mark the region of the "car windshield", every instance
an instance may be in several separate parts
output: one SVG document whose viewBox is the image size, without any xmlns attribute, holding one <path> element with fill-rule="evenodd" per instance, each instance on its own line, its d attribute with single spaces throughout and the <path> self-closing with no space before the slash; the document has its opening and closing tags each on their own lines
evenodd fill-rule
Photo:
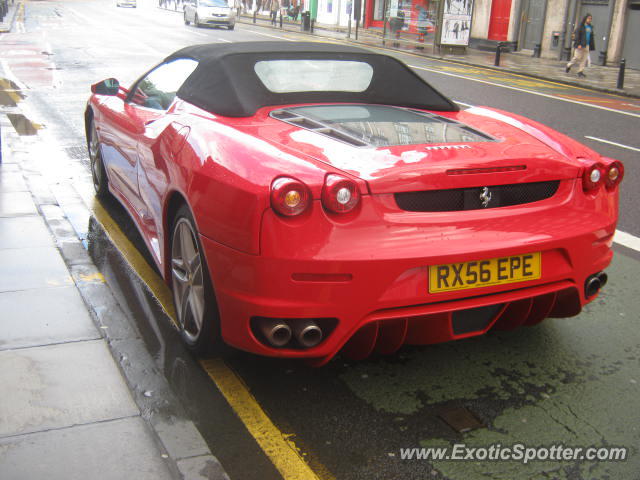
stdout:
<svg viewBox="0 0 640 480">
<path fill-rule="evenodd" d="M 314 105 L 316 106 L 295 107 L 273 112 L 271 116 L 296 124 L 300 118 L 305 118 L 331 128 L 357 141 L 378 147 L 395 145 L 426 144 L 461 143 L 494 141 L 491 137 L 464 124 L 439 115 L 409 109 L 380 105 Z"/>
<path fill-rule="evenodd" d="M 200 0 L 199 2 L 199 6 L 206 7 L 228 7 L 228 4 L 226 0 Z"/>
<path fill-rule="evenodd" d="M 363 92 L 369 87 L 373 74 L 373 67 L 366 62 L 354 61 L 311 59 L 295 59 L 291 60 L 278 60 L 258 61 L 254 68 L 257 75 L 266 88 L 275 93 L 310 92 L 318 91 Z"/>
</svg>

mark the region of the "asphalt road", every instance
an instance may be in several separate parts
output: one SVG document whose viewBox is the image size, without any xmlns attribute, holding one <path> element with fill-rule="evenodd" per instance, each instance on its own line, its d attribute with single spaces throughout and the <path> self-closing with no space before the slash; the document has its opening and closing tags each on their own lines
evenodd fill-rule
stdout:
<svg viewBox="0 0 640 480">
<path fill-rule="evenodd" d="M 480 479 L 559 478 L 564 479 L 637 478 L 640 470 L 640 345 L 637 278 L 640 268 L 638 251 L 618 249 L 606 291 L 577 318 L 548 320 L 539 326 L 426 348 L 404 347 L 396 356 L 351 363 L 338 358 L 322 369 L 310 369 L 299 363 L 235 353 L 225 360 L 227 367 L 238 374 L 281 435 L 286 435 L 318 479 Z M 196 43 L 278 39 L 308 39 L 305 35 L 240 24 L 232 31 L 184 26 L 181 15 L 143 3 L 136 9 L 119 9 L 112 3 L 76 0 L 61 2 L 29 2 L 15 33 L 0 38 L 0 51 L 5 79 L 15 81 L 24 96 L 19 108 L 38 130 L 46 148 L 24 147 L 51 156 L 51 178 L 86 193 L 89 186 L 82 116 L 90 84 L 111 76 L 130 84 L 145 70 L 178 48 Z M 155 300 L 166 293 L 150 288 L 154 271 L 129 260 L 133 245 L 107 238 L 100 226 L 74 223 L 115 293 L 140 330 L 151 351 L 211 447 L 233 479 L 260 479 L 297 478 L 273 466 L 279 462 L 257 440 L 252 426 L 238 420 L 236 406 L 228 404 L 215 382 L 181 347 L 171 321 Z M 639 149 L 640 118 L 594 107 L 609 102 L 634 103 L 614 96 L 403 54 L 398 55 L 446 95 L 466 105 L 490 105 L 533 118 L 626 163 L 626 177 L 622 188 L 619 230 L 640 237 L 638 203 L 638 152 L 587 138 L 594 137 Z M 456 441 L 475 446 L 524 444 L 531 446 L 561 444 L 580 447 L 629 446 L 630 458 L 623 462 L 539 461 L 530 463 L 481 461 L 401 460 L 400 448 L 447 446 Z M 107 215 L 115 220 L 141 256 L 145 253 L 124 213 L 117 205 L 105 205 Z M 469 414 L 480 423 L 469 432 L 459 433 L 442 419 L 452 413 Z M 521 91 L 533 90 L 545 96 Z"/>
</svg>

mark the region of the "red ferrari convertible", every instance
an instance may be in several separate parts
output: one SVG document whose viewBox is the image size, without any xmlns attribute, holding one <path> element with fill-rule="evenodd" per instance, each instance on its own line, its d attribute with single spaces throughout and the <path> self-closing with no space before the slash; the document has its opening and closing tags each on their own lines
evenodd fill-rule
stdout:
<svg viewBox="0 0 640 480">
<path fill-rule="evenodd" d="M 618 212 L 618 188 L 624 166 L 535 121 L 487 107 L 460 109 L 397 59 L 355 47 L 313 43 L 251 42 L 191 46 L 175 52 L 126 89 L 113 78 L 93 85 L 85 116 L 93 179 L 98 196 L 114 195 L 128 210 L 173 294 L 182 335 L 190 349 L 201 353 L 223 343 L 262 355 L 303 358 L 320 365 L 340 351 L 356 360 L 372 353 L 391 354 L 404 344 L 430 344 L 480 335 L 491 329 L 537 324 L 545 318 L 576 316 L 605 283 Z"/>
</svg>

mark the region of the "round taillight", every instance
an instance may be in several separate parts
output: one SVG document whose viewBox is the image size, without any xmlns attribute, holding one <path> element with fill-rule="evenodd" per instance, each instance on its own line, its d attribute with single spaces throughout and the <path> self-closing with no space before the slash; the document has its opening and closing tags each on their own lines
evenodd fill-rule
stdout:
<svg viewBox="0 0 640 480">
<path fill-rule="evenodd" d="M 621 182 L 624 175 L 624 167 L 622 163 L 618 161 L 614 161 L 613 163 L 609 165 L 606 171 L 605 180 L 605 184 L 608 189 L 613 189 Z"/>
<path fill-rule="evenodd" d="M 271 207 L 278 213 L 285 216 L 295 216 L 304 212 L 310 204 L 311 200 L 311 195 L 307 186 L 300 181 L 287 177 L 281 177 L 274 180 L 271 186 Z"/>
<path fill-rule="evenodd" d="M 604 168 L 602 164 L 598 163 L 595 163 L 586 169 L 583 175 L 583 189 L 586 191 L 594 190 L 602 183 L 603 177 Z"/>
<path fill-rule="evenodd" d="M 324 208 L 334 213 L 346 213 L 352 211 L 359 204 L 360 196 L 358 186 L 354 181 L 342 176 L 334 174 L 331 174 L 326 177 L 325 183 L 323 187 L 321 200 Z"/>
</svg>

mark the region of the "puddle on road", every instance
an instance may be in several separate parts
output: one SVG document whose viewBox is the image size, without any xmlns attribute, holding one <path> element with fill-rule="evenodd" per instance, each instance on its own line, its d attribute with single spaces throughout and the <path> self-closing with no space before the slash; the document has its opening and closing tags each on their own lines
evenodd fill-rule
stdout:
<svg viewBox="0 0 640 480">
<path fill-rule="evenodd" d="M 24 136 L 36 135 L 38 131 L 42 126 L 29 120 L 29 119 L 22 114 L 7 113 L 7 116 L 16 131 L 19 135 Z"/>
</svg>

